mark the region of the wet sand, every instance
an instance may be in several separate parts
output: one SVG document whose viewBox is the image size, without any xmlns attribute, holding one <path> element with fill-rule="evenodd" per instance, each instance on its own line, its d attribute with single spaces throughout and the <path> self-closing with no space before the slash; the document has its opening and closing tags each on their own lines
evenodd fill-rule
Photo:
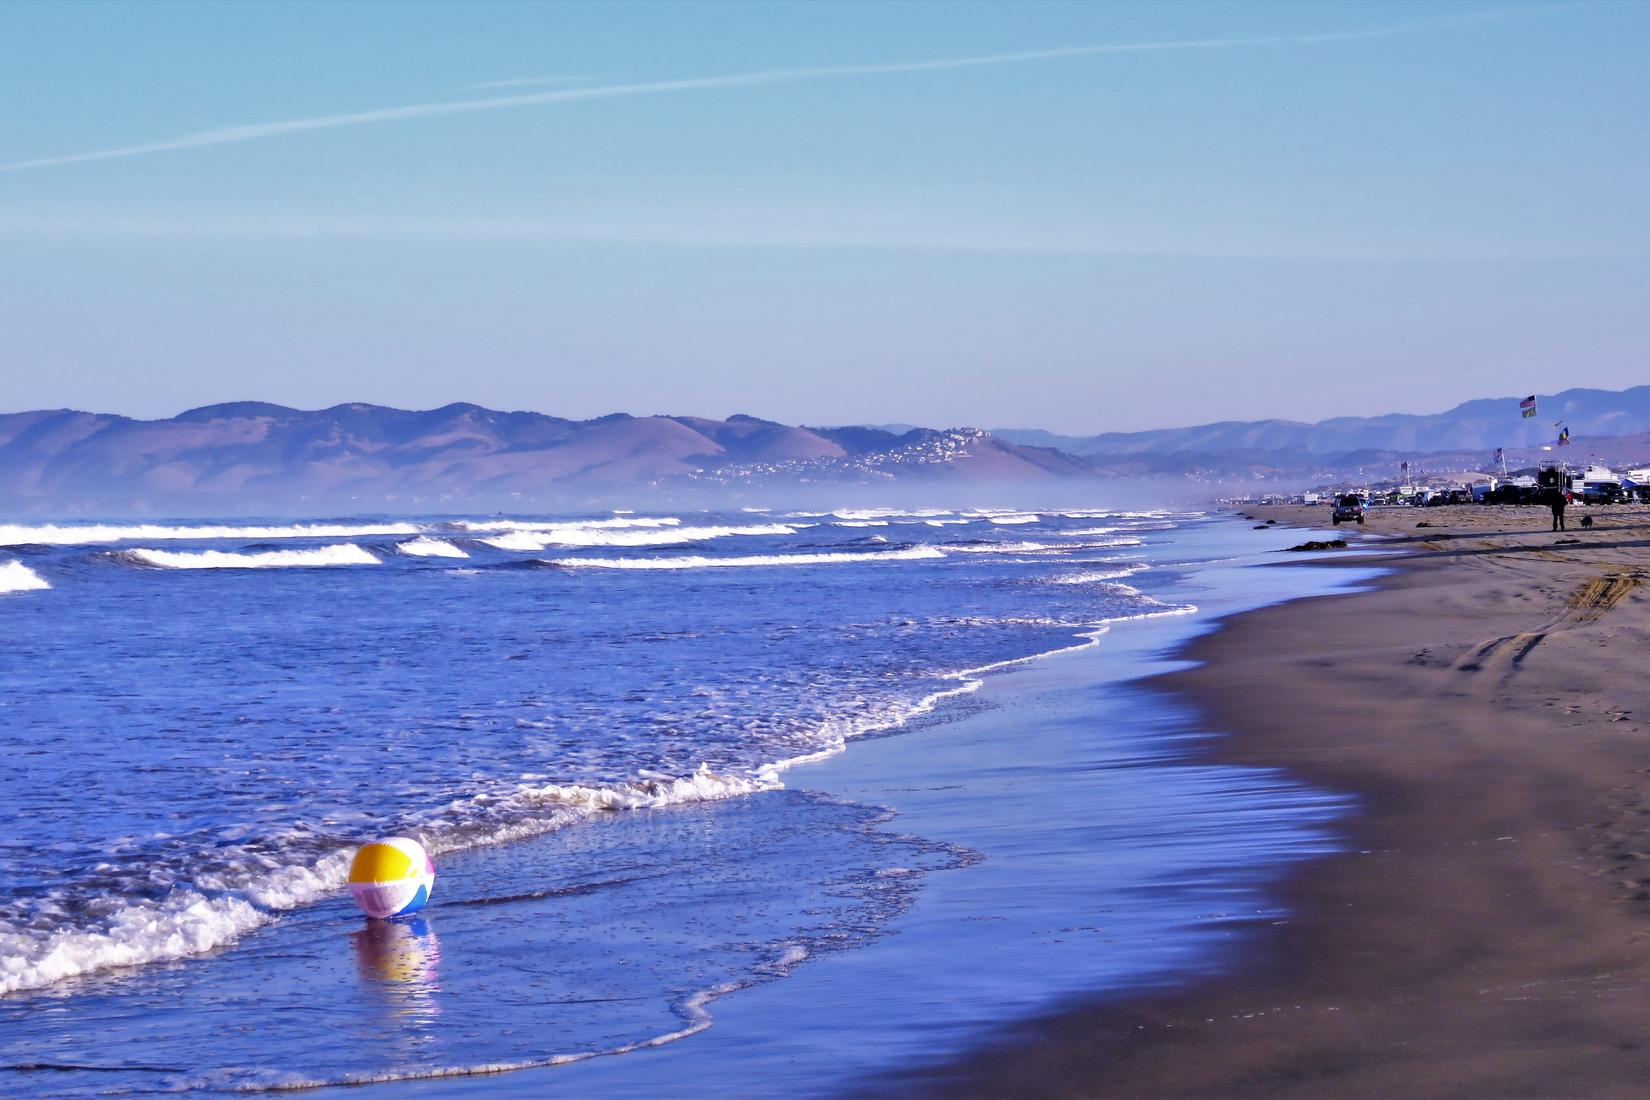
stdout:
<svg viewBox="0 0 1650 1100">
<path fill-rule="evenodd" d="M 1237 970 L 1192 987 L 1126 1002 L 1070 1004 L 1056 1014 L 1005 1030 L 1002 1040 L 959 1061 L 868 1084 L 861 1092 L 964 1096 L 1631 1096 L 1650 1089 L 1650 586 L 1650 508 L 1571 507 L 1567 535 L 1551 535 L 1546 509 L 1469 507 L 1375 510 L 1364 527 L 1341 527 L 1356 548 L 1392 550 L 1395 569 L 1370 592 L 1305 600 L 1243 614 L 1188 649 L 1200 665 L 1150 682 L 1197 705 L 1210 728 L 1229 732 L 1211 750 L 1220 761 L 1283 768 L 1312 784 L 1355 794 L 1363 810 L 1348 826 L 1348 852 L 1306 865 L 1284 888 L 1289 917 L 1273 926 Z M 1327 527 L 1327 508 L 1250 509 L 1256 520 Z"/>
</svg>

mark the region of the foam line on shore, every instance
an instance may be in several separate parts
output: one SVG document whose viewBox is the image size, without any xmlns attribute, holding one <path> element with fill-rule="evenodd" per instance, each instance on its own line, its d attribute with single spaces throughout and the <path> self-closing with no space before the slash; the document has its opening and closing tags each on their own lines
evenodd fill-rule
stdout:
<svg viewBox="0 0 1650 1100">
<path fill-rule="evenodd" d="M 1050 578 L 1048 583 L 1059 585 L 1079 585 L 1120 580 L 1146 570 L 1148 566 L 1141 564 L 1132 564 L 1113 569 L 1082 571 Z"/>
<path fill-rule="evenodd" d="M 272 866 L 269 853 L 247 849 L 242 853 L 249 868 L 202 874 L 193 883 L 173 889 L 163 900 L 140 899 L 112 911 L 100 928 L 62 928 L 46 936 L 0 924 L 0 995 L 43 988 L 64 980 L 132 966 L 191 958 L 227 945 L 275 919 L 279 913 L 318 901 L 344 888 L 355 845 L 334 847 L 321 853 L 300 852 L 303 861 Z M 720 775 L 705 767 L 683 777 L 645 776 L 632 782 L 602 787 L 573 784 L 523 784 L 510 793 L 485 792 L 442 808 L 446 819 L 400 830 L 419 839 L 435 855 L 538 836 L 602 813 L 719 800 L 776 788 L 779 781 L 766 769 L 752 777 Z"/>
</svg>

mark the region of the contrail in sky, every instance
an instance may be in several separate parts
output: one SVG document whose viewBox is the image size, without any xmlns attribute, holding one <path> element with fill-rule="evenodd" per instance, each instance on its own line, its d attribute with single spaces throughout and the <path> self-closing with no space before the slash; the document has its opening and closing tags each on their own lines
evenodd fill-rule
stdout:
<svg viewBox="0 0 1650 1100">
<path fill-rule="evenodd" d="M 969 68 L 1101 55 L 1157 51 L 1216 50 L 1250 47 L 1322 44 L 1384 38 L 1501 19 L 1551 7 L 1545 4 L 1539 8 L 1500 9 L 1362 30 L 1308 34 L 1130 43 L 1069 47 L 922 61 L 765 70 L 736 74 L 572 88 L 454 101 L 426 103 L 339 114 L 210 129 L 151 142 L 0 164 L 0 173 L 11 172 L 258 140 L 292 133 L 343 128 L 385 122 L 561 103 L 762 85 Z"/>
</svg>

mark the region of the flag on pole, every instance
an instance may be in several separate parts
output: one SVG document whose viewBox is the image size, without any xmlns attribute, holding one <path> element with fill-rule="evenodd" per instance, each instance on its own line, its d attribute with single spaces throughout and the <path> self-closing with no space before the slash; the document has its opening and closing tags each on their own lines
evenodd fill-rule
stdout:
<svg viewBox="0 0 1650 1100">
<path fill-rule="evenodd" d="M 1537 401 L 1535 395 L 1531 395 L 1522 400 L 1519 405 L 1521 412 L 1522 418 L 1527 419 L 1535 418 L 1537 415 Z"/>
<path fill-rule="evenodd" d="M 1504 452 L 1502 447 L 1497 447 L 1495 451 L 1493 461 L 1496 463 L 1500 463 L 1504 461 Z"/>
<path fill-rule="evenodd" d="M 1566 446 L 1570 445 L 1570 430 L 1566 427 L 1561 430 L 1557 440 L 1557 445 L 1562 446 Z"/>
</svg>

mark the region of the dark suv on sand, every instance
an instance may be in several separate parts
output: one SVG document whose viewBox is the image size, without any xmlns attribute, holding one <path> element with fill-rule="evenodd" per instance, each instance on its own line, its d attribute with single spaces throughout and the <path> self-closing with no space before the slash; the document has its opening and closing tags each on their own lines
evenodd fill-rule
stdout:
<svg viewBox="0 0 1650 1100">
<path fill-rule="evenodd" d="M 1332 524 L 1337 525 L 1344 521 L 1355 521 L 1360 524 L 1365 523 L 1365 507 L 1362 498 L 1354 494 L 1344 494 L 1336 497 L 1332 512 Z"/>
</svg>

